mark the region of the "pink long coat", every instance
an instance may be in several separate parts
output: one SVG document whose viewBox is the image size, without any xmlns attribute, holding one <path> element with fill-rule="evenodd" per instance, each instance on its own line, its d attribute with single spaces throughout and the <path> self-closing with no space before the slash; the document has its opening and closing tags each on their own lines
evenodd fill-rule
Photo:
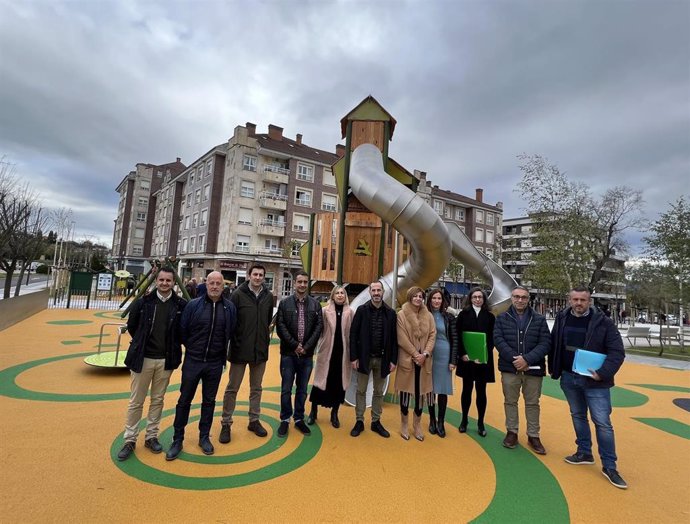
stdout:
<svg viewBox="0 0 690 524">
<path fill-rule="evenodd" d="M 323 310 L 323 328 L 321 336 L 317 346 L 317 352 L 315 365 L 313 385 L 324 391 L 326 386 L 336 327 L 336 312 L 335 305 L 330 302 Z M 350 327 L 354 316 L 354 312 L 348 305 L 344 305 L 341 321 L 341 327 L 343 340 L 342 373 L 343 388 L 345 391 L 349 387 L 351 375 L 351 366 L 349 356 L 349 341 Z"/>
</svg>

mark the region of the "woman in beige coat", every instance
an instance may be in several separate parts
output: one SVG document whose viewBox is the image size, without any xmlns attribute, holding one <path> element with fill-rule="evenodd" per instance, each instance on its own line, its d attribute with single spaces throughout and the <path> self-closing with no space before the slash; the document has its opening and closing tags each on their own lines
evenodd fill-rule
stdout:
<svg viewBox="0 0 690 524">
<path fill-rule="evenodd" d="M 409 289 L 407 293 L 407 301 L 403 306 L 397 317 L 398 359 L 395 383 L 395 388 L 400 396 L 401 422 L 401 437 L 409 441 L 408 413 L 410 401 L 413 396 L 415 404 L 414 408 L 413 429 L 415 438 L 421 441 L 425 439 L 421 427 L 421 417 L 425 396 L 428 402 L 433 394 L 432 373 L 432 357 L 436 334 L 435 322 L 432 315 L 425 306 L 425 295 L 422 289 L 416 286 Z"/>
<path fill-rule="evenodd" d="M 331 408 L 330 420 L 333 427 L 340 428 L 338 410 L 344 400 L 345 392 L 349 385 L 350 381 L 351 368 L 349 356 L 349 335 L 354 312 L 350 307 L 345 289 L 341 286 L 335 286 L 332 291 L 328 302 L 323 311 L 323 328 L 319 342 L 317 346 L 314 379 L 310 397 L 312 405 L 306 424 L 312 425 L 316 422 L 319 405 Z"/>
</svg>

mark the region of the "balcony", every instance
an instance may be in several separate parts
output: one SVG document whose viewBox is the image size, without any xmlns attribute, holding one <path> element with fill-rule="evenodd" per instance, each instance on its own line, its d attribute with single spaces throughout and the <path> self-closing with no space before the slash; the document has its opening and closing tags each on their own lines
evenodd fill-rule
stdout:
<svg viewBox="0 0 690 524">
<path fill-rule="evenodd" d="M 272 220 L 268 219 L 262 219 L 258 226 L 258 233 L 262 235 L 280 237 L 284 237 L 285 231 L 285 222 Z"/>
<path fill-rule="evenodd" d="M 288 184 L 289 178 L 290 170 L 278 164 L 269 164 L 264 167 L 262 177 L 264 181 L 279 184 Z"/>
<path fill-rule="evenodd" d="M 249 254 L 250 253 L 250 249 L 248 245 L 239 243 L 235 243 L 234 247 L 234 251 L 238 253 L 245 253 Z"/>
<path fill-rule="evenodd" d="M 285 211 L 287 208 L 287 195 L 272 192 L 268 192 L 264 191 L 264 192 L 259 193 L 259 204 L 261 208 Z"/>
<path fill-rule="evenodd" d="M 269 247 L 271 248 L 263 247 L 258 247 L 254 249 L 255 254 L 262 255 L 274 255 L 282 256 L 282 249 L 277 247 Z"/>
</svg>

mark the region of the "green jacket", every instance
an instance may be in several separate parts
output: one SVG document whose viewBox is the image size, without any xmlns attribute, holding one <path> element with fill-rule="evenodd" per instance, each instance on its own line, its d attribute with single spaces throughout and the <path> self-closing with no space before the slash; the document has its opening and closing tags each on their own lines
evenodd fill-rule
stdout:
<svg viewBox="0 0 690 524">
<path fill-rule="evenodd" d="M 231 295 L 230 300 L 235 306 L 237 310 L 237 323 L 228 357 L 229 361 L 233 363 L 260 363 L 268 360 L 268 349 L 270 341 L 270 332 L 269 327 L 273 314 L 273 294 L 264 286 L 258 296 L 250 289 L 248 281 L 244 281 Z"/>
</svg>

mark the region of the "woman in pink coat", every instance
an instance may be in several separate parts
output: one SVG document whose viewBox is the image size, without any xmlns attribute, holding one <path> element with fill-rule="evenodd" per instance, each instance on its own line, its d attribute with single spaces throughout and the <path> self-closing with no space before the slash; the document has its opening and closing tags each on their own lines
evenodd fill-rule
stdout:
<svg viewBox="0 0 690 524">
<path fill-rule="evenodd" d="M 349 306 L 349 302 L 345 289 L 341 286 L 335 286 L 332 291 L 328 302 L 323 311 L 323 329 L 316 351 L 316 359 L 313 383 L 310 398 L 312 405 L 306 424 L 313 425 L 317 420 L 318 405 L 331 408 L 330 420 L 333 427 L 339 428 L 340 424 L 338 416 L 338 411 L 345 398 L 345 392 L 350 382 L 351 367 L 349 357 L 349 334 L 354 312 Z"/>
</svg>

